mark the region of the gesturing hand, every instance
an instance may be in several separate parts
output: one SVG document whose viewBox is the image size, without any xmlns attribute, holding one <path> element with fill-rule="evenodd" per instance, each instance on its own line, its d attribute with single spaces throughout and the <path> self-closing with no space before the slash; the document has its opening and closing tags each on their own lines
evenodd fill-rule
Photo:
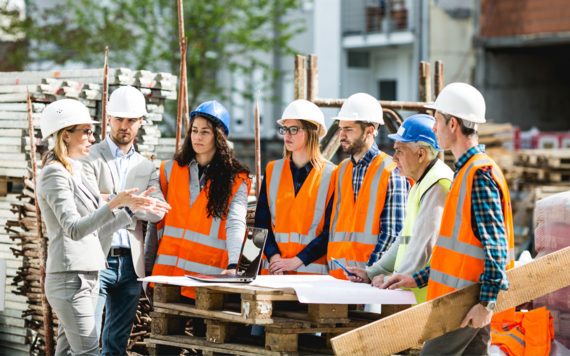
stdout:
<svg viewBox="0 0 570 356">
<path fill-rule="evenodd" d="M 415 280 L 411 275 L 401 274 L 397 274 L 384 283 L 378 288 L 383 289 L 388 289 L 392 290 L 397 289 L 402 287 L 405 288 L 414 288 L 418 286 Z"/>
<path fill-rule="evenodd" d="M 294 270 L 300 267 L 303 263 L 297 256 L 292 258 L 280 258 L 271 262 L 269 266 L 269 270 L 270 274 L 283 274 L 283 272 L 290 271 Z"/>
<path fill-rule="evenodd" d="M 370 278 L 369 278 L 365 269 L 360 267 L 347 267 L 347 268 L 351 273 L 355 275 L 356 276 L 349 276 L 347 272 L 343 270 L 343 272 L 348 279 L 353 282 L 358 283 L 371 283 Z"/>
</svg>

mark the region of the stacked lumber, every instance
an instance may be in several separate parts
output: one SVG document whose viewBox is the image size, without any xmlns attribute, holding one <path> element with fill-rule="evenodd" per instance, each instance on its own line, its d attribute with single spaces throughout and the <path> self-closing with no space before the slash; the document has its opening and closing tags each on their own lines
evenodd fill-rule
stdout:
<svg viewBox="0 0 570 356">
<path fill-rule="evenodd" d="M 512 166 L 514 162 L 513 152 L 508 149 L 505 145 L 513 140 L 512 131 L 512 124 L 508 123 L 502 124 L 486 123 L 479 126 L 478 133 L 479 143 L 484 144 L 486 153 L 503 169 Z M 455 169 L 453 163 L 455 159 L 451 151 L 445 151 L 445 161 L 454 171 Z"/>
<path fill-rule="evenodd" d="M 0 73 L 0 141 L 11 143 L 0 151 L 0 176 L 3 168 L 13 168 L 4 166 L 2 153 L 25 153 L 29 143 L 25 142 L 25 132 L 27 128 L 26 97 L 29 89 L 33 103 L 35 127 L 39 129 L 39 119 L 41 112 L 46 105 L 54 101 L 66 98 L 79 100 L 88 107 L 91 115 L 94 119 L 101 121 L 102 109 L 103 69 L 85 69 L 77 70 L 22 72 L 10 72 Z M 108 81 L 110 94 L 122 85 L 130 85 L 136 87 L 146 96 L 148 114 L 144 119 L 144 126 L 139 132 L 135 145 L 137 151 L 149 158 L 154 155 L 160 133 L 157 124 L 163 120 L 165 100 L 177 100 L 176 88 L 177 77 L 167 73 L 154 73 L 144 70 L 134 71 L 127 68 L 109 69 Z M 96 141 L 100 141 L 101 127 L 96 127 L 95 133 Z M 48 145 L 38 139 L 37 145 Z"/>
</svg>

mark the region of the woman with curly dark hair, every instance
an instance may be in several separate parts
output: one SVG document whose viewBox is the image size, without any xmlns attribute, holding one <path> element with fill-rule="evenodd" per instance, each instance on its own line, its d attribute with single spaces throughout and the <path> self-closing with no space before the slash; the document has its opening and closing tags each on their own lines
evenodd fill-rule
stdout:
<svg viewBox="0 0 570 356">
<path fill-rule="evenodd" d="M 190 130 L 187 134 L 181 150 L 175 154 L 172 160 L 162 162 L 160 169 L 160 177 L 161 187 L 165 198 L 172 208 L 158 225 L 150 224 L 145 249 L 146 271 L 152 269 L 152 275 L 173 276 L 195 275 L 205 273 L 235 273 L 246 227 L 247 199 L 251 185 L 250 170 L 236 159 L 226 140 L 229 133 L 230 118 L 226 109 L 216 101 L 210 101 L 202 104 L 191 113 Z M 182 295 L 191 298 L 196 298 L 194 288 L 182 287 Z"/>
</svg>

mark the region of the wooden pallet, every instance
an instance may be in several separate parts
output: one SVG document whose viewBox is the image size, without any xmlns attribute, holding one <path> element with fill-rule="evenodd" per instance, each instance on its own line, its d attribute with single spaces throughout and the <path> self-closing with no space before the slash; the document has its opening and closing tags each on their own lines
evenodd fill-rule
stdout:
<svg viewBox="0 0 570 356">
<path fill-rule="evenodd" d="M 204 354 L 227 354 L 240 355 L 251 354 L 270 355 L 333 354 L 330 342 L 331 338 L 407 308 L 411 306 L 383 306 L 383 314 L 379 314 L 357 311 L 355 305 L 349 311 L 349 305 L 317 304 L 300 304 L 293 289 L 276 289 L 246 286 L 239 288 L 218 287 L 196 288 L 196 305 L 183 303 L 178 286 L 155 284 L 154 295 L 154 308 L 151 338 L 146 342 L 151 355 L 173 354 L 173 347 L 203 350 Z M 206 327 L 206 337 L 189 336 L 184 330 L 188 320 L 196 317 L 205 319 Z M 251 325 L 260 325 L 265 327 L 264 336 L 251 336 Z M 322 336 L 314 336 L 320 332 Z"/>
<path fill-rule="evenodd" d="M 520 150 L 516 152 L 517 160 L 520 164 L 527 166 L 548 168 L 566 170 L 570 170 L 570 149 L 532 149 L 528 150 Z"/>
</svg>

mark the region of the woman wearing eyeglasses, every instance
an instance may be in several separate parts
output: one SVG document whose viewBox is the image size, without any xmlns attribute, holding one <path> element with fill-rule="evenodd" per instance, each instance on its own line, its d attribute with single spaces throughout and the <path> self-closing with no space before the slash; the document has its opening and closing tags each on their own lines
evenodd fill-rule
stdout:
<svg viewBox="0 0 570 356">
<path fill-rule="evenodd" d="M 278 130 L 284 138 L 284 159 L 271 162 L 267 165 L 258 201 L 255 219 L 255 226 L 269 230 L 262 264 L 262 274 L 282 275 L 287 274 L 328 274 L 326 256 L 334 190 L 334 185 L 331 178 L 335 165 L 327 161 L 322 157 L 319 147 L 319 139 L 327 135 L 323 112 L 314 104 L 305 100 L 296 100 L 287 107 L 278 123 L 282 125 Z"/>
<path fill-rule="evenodd" d="M 148 197 L 149 190 L 138 196 L 132 195 L 137 189 L 123 191 L 107 204 L 100 199 L 98 191 L 89 185 L 87 179 L 82 173 L 82 165 L 77 158 L 88 156 L 89 148 L 94 141 L 92 126 L 96 122 L 91 119 L 88 109 L 81 103 L 75 100 L 65 99 L 49 104 L 42 113 L 40 121 L 41 129 L 44 139 L 52 137 L 56 145 L 44 156 L 42 168 L 37 184 L 37 198 L 47 229 L 49 244 L 45 288 L 46 297 L 58 317 L 59 322 L 56 355 L 100 355 L 94 315 L 98 297 L 99 283 L 98 279 L 99 271 L 106 268 L 106 261 L 99 237 L 112 238 L 113 232 L 129 224 L 134 213 L 140 209 L 155 213 L 167 211 L 169 205 Z"/>
</svg>

